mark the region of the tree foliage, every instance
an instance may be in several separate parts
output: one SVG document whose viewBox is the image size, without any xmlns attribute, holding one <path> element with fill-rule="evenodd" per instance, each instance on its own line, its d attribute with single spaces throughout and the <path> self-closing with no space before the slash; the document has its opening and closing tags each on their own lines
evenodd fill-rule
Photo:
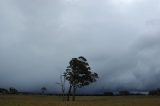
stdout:
<svg viewBox="0 0 160 106">
<path fill-rule="evenodd" d="M 68 94 L 69 96 L 72 88 L 73 86 L 73 101 L 75 100 L 74 97 L 75 99 L 74 95 L 75 95 L 76 88 L 80 88 L 84 86 L 89 85 L 91 83 L 95 82 L 98 77 L 98 74 L 93 72 L 91 72 L 91 69 L 87 61 L 87 59 L 81 56 L 77 58 L 72 58 L 70 62 L 69 61 L 69 65 L 66 70 L 64 74 L 67 81 L 68 80 L 70 85 L 69 94 Z"/>
<path fill-rule="evenodd" d="M 42 87 L 41 90 L 43 95 L 45 92 L 46 90 L 47 92 L 47 88 L 46 87 Z"/>
</svg>

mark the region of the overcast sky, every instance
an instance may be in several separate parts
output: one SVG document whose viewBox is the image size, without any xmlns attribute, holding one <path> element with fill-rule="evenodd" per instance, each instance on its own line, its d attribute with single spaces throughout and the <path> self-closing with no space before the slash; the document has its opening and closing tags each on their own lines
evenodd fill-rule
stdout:
<svg viewBox="0 0 160 106">
<path fill-rule="evenodd" d="M 106 89 L 116 90 L 123 89 L 136 89 L 140 90 L 145 89 L 155 89 L 160 87 L 160 30 L 160 1 L 156 0 L 0 0 L 0 86 L 5 88 L 14 87 L 22 91 L 29 91 L 40 90 L 41 86 L 46 86 L 51 91 L 59 91 L 59 86 L 55 84 L 59 81 L 59 75 L 63 73 L 72 57 L 77 57 L 82 56 L 86 57 L 93 71 L 98 73 L 100 77 L 97 82 L 87 88 L 92 88 L 92 91 L 100 91 Z M 86 86 L 83 90 L 87 90 Z"/>
</svg>

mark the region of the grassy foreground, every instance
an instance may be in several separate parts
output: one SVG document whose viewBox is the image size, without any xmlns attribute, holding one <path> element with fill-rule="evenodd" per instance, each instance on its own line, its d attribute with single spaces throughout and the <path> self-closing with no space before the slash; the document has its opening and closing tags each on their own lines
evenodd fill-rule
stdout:
<svg viewBox="0 0 160 106">
<path fill-rule="evenodd" d="M 80 96 L 75 98 L 78 99 L 74 102 L 62 102 L 62 98 L 58 96 L 44 96 L 38 95 L 40 96 L 33 95 L 29 96 L 19 95 L 0 95 L 0 106 L 160 106 L 160 96 L 112 96 L 114 97 L 106 96 Z"/>
</svg>

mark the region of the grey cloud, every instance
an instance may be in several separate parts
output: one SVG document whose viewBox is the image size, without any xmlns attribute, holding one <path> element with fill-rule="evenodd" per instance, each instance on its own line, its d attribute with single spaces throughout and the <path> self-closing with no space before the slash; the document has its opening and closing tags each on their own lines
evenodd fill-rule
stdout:
<svg viewBox="0 0 160 106">
<path fill-rule="evenodd" d="M 101 85 L 100 86 L 101 88 L 118 90 L 119 89 L 129 89 L 136 90 L 151 89 L 155 89 L 159 87 L 160 85 L 158 84 L 159 80 L 160 69 L 159 58 L 160 58 L 159 55 L 160 50 L 159 47 L 159 42 L 160 40 L 159 35 L 157 35 L 153 37 L 153 35 L 149 36 L 151 37 L 144 37 L 142 38 L 133 45 L 132 48 L 128 49 L 128 52 L 118 56 L 118 52 L 117 55 L 115 57 L 105 58 L 107 59 L 102 61 L 104 62 L 99 62 L 103 64 L 101 65 L 100 65 L 99 69 L 102 70 L 100 80 Z"/>
<path fill-rule="evenodd" d="M 94 87 L 96 91 L 103 88 L 108 89 L 148 89 L 160 87 L 158 83 L 159 67 L 159 30 L 158 32 L 159 27 L 158 23 L 151 20 L 159 20 L 160 17 L 159 12 L 159 1 L 153 0 L 138 1 L 138 0 L 127 2 L 124 0 L 117 1 L 117 0 L 100 1 L 94 0 L 93 1 L 87 0 L 42 0 L 17 0 L 13 1 L 9 0 L 2 0 L 0 3 L 0 74 L 0 87 L 7 87 L 14 86 L 22 90 L 35 90 L 43 86 L 49 87 L 50 91 L 57 90 L 56 82 L 59 81 L 59 75 L 63 73 L 69 61 L 73 57 L 77 57 L 81 55 L 85 56 L 88 60 L 93 70 L 99 73 L 100 78 L 96 83 L 89 87 Z M 86 86 L 83 90 L 87 90 Z"/>
</svg>

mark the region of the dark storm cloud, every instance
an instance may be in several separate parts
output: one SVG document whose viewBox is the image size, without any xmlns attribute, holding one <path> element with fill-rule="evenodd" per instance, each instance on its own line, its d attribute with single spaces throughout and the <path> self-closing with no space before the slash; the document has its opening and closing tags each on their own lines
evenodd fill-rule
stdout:
<svg viewBox="0 0 160 106">
<path fill-rule="evenodd" d="M 2 0 L 0 3 L 0 74 L 0 87 L 8 87 L 12 86 L 16 87 L 20 90 L 34 90 L 38 89 L 42 86 L 46 86 L 50 90 L 57 90 L 58 86 L 55 82 L 59 82 L 59 75 L 64 72 L 69 60 L 73 57 L 77 57 L 81 55 L 87 58 L 93 70 L 99 73 L 100 78 L 96 83 L 90 86 L 96 88 L 92 91 L 104 88 L 105 89 L 148 89 L 160 87 L 158 83 L 160 72 L 159 57 L 160 59 L 159 50 L 159 43 L 160 39 L 159 35 L 160 19 L 159 9 L 160 2 L 156 0 L 99 0 L 101 1 L 93 0 L 94 1 L 86 0 L 33 0 Z"/>
<path fill-rule="evenodd" d="M 159 60 L 160 56 L 159 55 L 160 51 L 159 46 L 160 39 L 159 35 L 153 36 L 152 35 L 148 37 L 144 37 L 139 40 L 130 48 L 125 53 L 121 54 L 117 53 L 115 56 L 106 58 L 105 60 L 95 62 L 96 65 L 98 62 L 102 63 L 97 65 L 98 66 L 97 71 L 98 69 L 102 70 L 100 76 L 99 86 L 104 89 L 116 90 L 123 89 L 123 90 L 128 89 L 135 90 L 154 89 L 160 87 L 159 81 L 160 69 L 160 64 Z"/>
</svg>

